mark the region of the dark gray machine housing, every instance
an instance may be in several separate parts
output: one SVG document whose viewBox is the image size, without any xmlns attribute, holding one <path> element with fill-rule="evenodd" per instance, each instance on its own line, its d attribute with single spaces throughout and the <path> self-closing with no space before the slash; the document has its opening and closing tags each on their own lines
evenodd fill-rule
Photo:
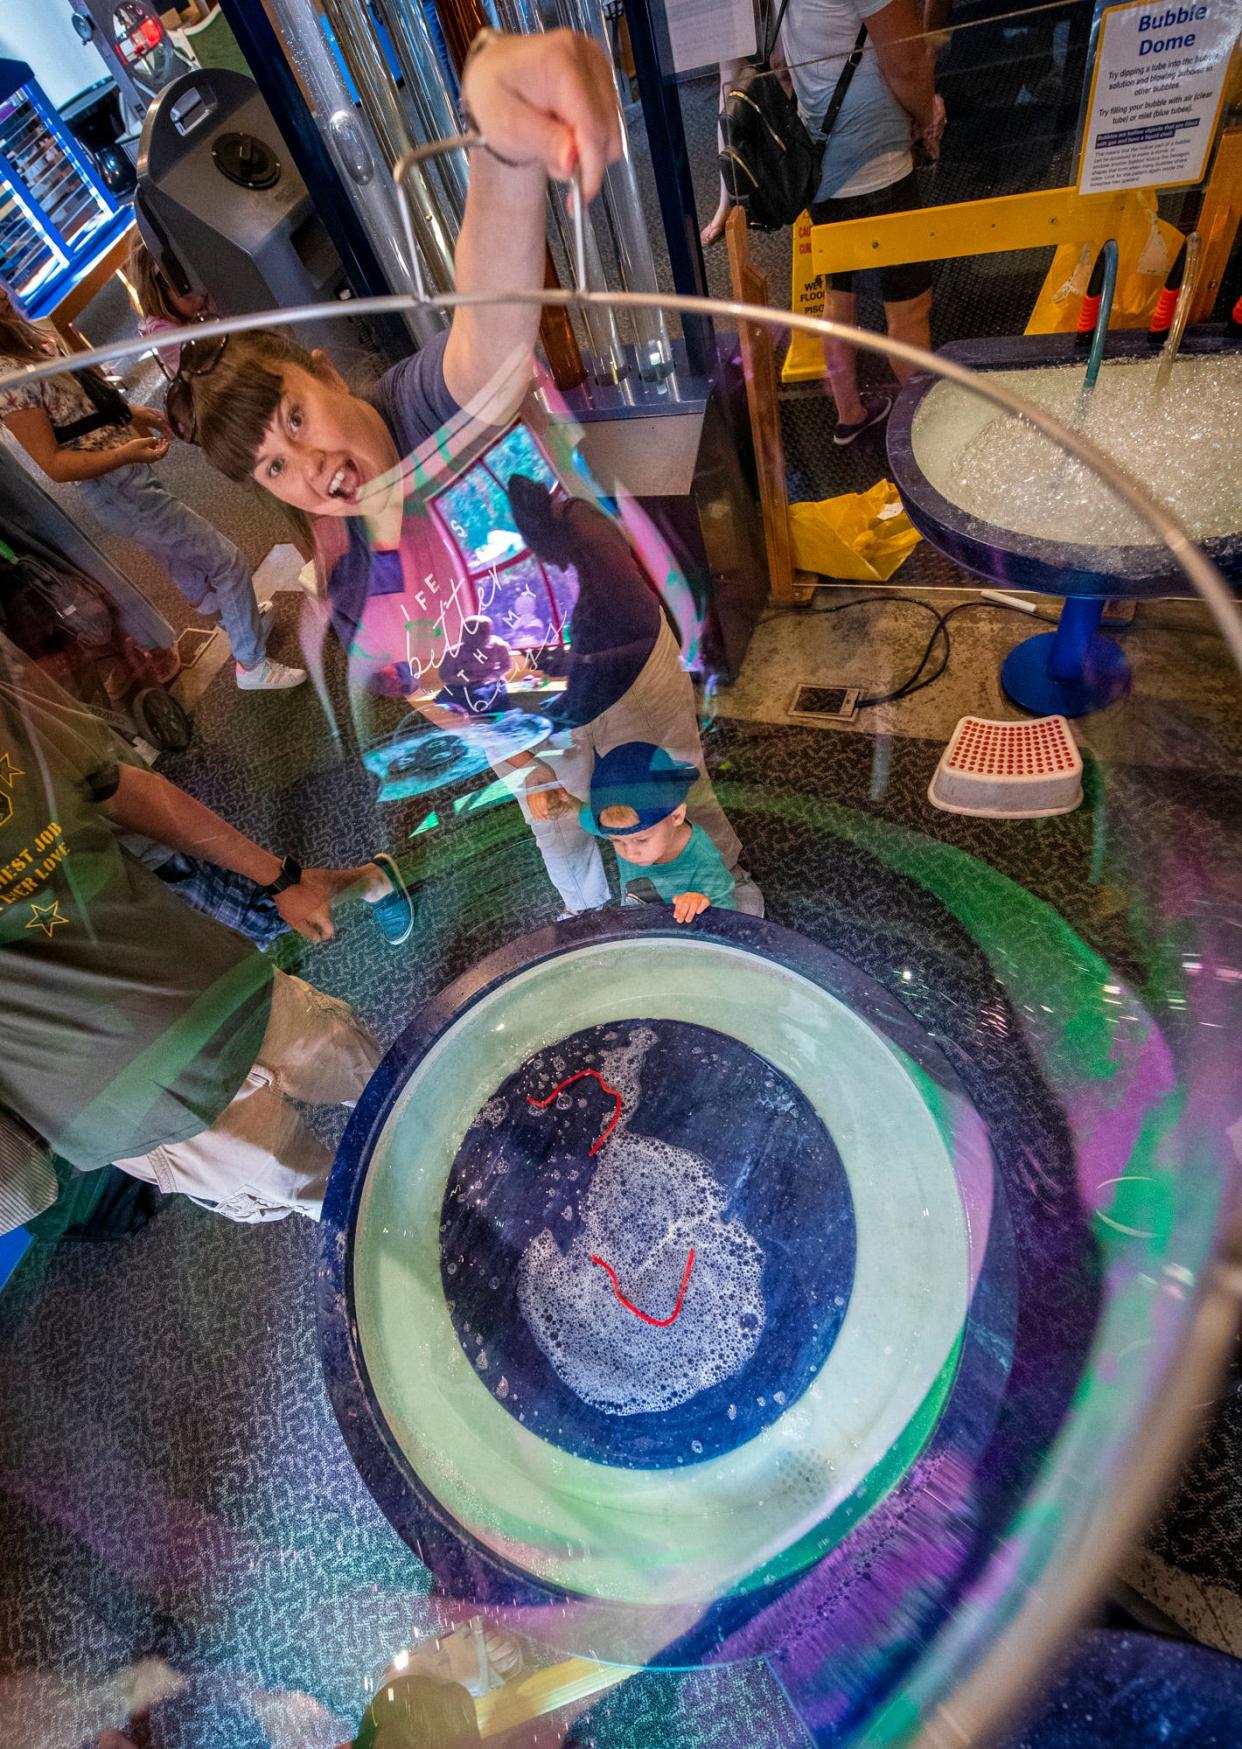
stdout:
<svg viewBox="0 0 1242 1749">
<path fill-rule="evenodd" d="M 147 111 L 140 142 L 135 214 L 141 236 L 174 290 L 205 290 L 220 314 L 240 314 L 332 300 L 347 288 L 341 263 L 271 115 L 252 80 L 229 69 L 195 69 L 169 83 Z"/>
</svg>

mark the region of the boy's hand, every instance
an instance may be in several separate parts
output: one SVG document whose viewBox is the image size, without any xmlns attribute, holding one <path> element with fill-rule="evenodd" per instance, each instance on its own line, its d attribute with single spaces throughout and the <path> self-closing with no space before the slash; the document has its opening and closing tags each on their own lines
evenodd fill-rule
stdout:
<svg viewBox="0 0 1242 1749">
<path fill-rule="evenodd" d="M 689 922 L 710 907 L 710 899 L 702 893 L 694 891 L 676 895 L 673 900 L 674 919 L 679 923 Z"/>
</svg>

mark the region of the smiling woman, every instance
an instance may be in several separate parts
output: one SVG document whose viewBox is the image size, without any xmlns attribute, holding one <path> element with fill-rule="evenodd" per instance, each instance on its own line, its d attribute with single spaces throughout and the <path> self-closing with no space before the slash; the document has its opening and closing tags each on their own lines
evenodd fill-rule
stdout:
<svg viewBox="0 0 1242 1749">
<path fill-rule="evenodd" d="M 353 393 L 326 353 L 308 350 L 276 329 L 193 343 L 183 349 L 181 366 L 168 393 L 168 416 L 178 437 L 199 445 L 213 465 L 233 481 L 251 477 L 280 500 L 313 516 L 350 514 L 363 484 L 390 470 L 399 459 L 393 436 L 378 407 Z"/>
<path fill-rule="evenodd" d="M 531 382 L 531 356 L 520 348 L 460 405 L 470 375 L 453 362 L 454 329 L 386 371 L 365 393 L 355 394 L 325 354 L 304 349 L 275 329 L 189 343 L 168 398 L 173 427 L 231 479 L 248 478 L 312 519 L 321 599 L 332 630 L 347 654 L 351 698 L 361 741 L 370 738 L 371 693 L 403 698 L 457 737 L 489 738 L 488 762 L 515 793 L 567 914 L 606 904 L 610 889 L 596 843 L 577 821 L 596 753 L 628 740 L 657 744 L 699 774 L 686 801 L 690 819 L 710 836 L 731 872 L 741 848 L 706 779 L 693 687 L 683 664 L 676 620 L 639 559 L 623 524 L 585 497 L 573 495 L 534 435 L 540 416 L 524 398 Z M 546 644 L 530 662 L 513 660 L 518 604 L 501 620 L 499 570 L 526 564 L 540 577 L 540 561 L 560 570 L 568 602 L 567 626 L 550 622 Z M 521 704 L 506 688 L 526 678 L 532 666 L 556 675 L 558 684 L 536 696 L 552 761 L 510 744 L 502 756 L 486 722 Z M 744 874 L 737 879 L 740 908 L 762 911 L 759 891 Z M 481 469 L 492 489 L 472 499 L 469 482 Z M 495 452 L 509 442 L 522 465 L 508 468 Z M 471 541 L 462 520 L 468 500 L 473 510 Z M 490 546 L 487 570 L 470 566 Z M 491 455 L 499 476 L 479 461 Z"/>
</svg>

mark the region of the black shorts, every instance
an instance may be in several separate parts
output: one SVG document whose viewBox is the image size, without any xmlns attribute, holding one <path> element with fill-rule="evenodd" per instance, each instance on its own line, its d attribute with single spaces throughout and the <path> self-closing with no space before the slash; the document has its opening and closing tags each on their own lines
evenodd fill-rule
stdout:
<svg viewBox="0 0 1242 1749">
<path fill-rule="evenodd" d="M 810 214 L 814 224 L 826 224 L 875 217 L 913 209 L 920 206 L 914 175 L 910 174 L 891 185 L 869 193 L 811 203 Z M 910 300 L 926 292 L 932 284 L 931 262 L 916 262 L 878 268 L 882 298 L 886 303 Z M 845 292 L 854 291 L 859 272 L 852 271 L 828 275 L 828 289 Z"/>
</svg>

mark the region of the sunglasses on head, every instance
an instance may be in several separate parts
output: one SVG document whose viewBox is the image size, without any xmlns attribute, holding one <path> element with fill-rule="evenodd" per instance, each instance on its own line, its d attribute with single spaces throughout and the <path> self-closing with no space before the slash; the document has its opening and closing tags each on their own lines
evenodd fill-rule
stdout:
<svg viewBox="0 0 1242 1749">
<path fill-rule="evenodd" d="M 188 443 L 197 443 L 197 422 L 194 410 L 192 381 L 209 376 L 221 360 L 231 336 L 223 335 L 189 342 L 182 346 L 177 370 L 170 384 L 166 397 L 165 412 L 173 432 L 179 439 Z"/>
</svg>

